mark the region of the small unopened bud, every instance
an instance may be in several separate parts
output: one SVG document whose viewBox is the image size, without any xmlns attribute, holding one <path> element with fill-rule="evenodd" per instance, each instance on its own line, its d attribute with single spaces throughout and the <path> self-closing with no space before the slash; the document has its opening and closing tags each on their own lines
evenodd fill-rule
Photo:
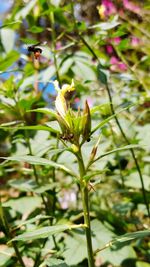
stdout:
<svg viewBox="0 0 150 267">
<path fill-rule="evenodd" d="M 88 140 L 90 139 L 91 129 L 91 119 L 90 110 L 87 100 L 85 103 L 85 107 L 83 113 L 83 118 L 82 125 L 83 129 L 82 132 L 83 140 L 86 141 L 84 140 Z"/>
<path fill-rule="evenodd" d="M 92 152 L 91 150 L 90 160 L 93 161 L 96 155 L 97 151 L 97 147 L 93 147 Z"/>
<path fill-rule="evenodd" d="M 72 143 L 71 148 L 74 153 L 77 153 L 79 151 L 79 147 L 74 144 L 73 145 Z"/>
<path fill-rule="evenodd" d="M 101 134 L 97 142 L 93 148 L 91 152 L 90 158 L 90 162 L 92 162 L 94 159 L 96 155 L 98 147 L 99 144 L 101 139 Z"/>
</svg>

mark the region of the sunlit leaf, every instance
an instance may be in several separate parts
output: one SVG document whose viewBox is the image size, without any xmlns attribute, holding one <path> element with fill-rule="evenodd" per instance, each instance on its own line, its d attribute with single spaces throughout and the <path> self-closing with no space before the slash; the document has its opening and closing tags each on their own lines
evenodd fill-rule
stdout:
<svg viewBox="0 0 150 267">
<path fill-rule="evenodd" d="M 35 26 L 33 26 L 29 29 L 28 30 L 29 32 L 36 33 L 40 33 L 44 31 L 44 28 L 40 27 L 33 25 Z"/>
<path fill-rule="evenodd" d="M 24 241 L 33 240 L 37 239 L 44 238 L 48 237 L 61 232 L 68 230 L 76 229 L 86 227 L 82 224 L 76 225 L 67 224 L 65 225 L 60 225 L 44 227 L 42 228 L 27 232 L 18 236 L 17 236 L 10 241 L 17 241 L 21 240 Z"/>
<path fill-rule="evenodd" d="M 1 59 L 0 70 L 0 71 L 4 71 L 8 69 L 6 68 L 8 68 L 19 59 L 20 54 L 16 51 L 11 51 L 11 53 L 10 51 L 4 59 Z"/>
<path fill-rule="evenodd" d="M 16 36 L 15 31 L 11 29 L 6 28 L 2 28 L 4 29 L 1 29 L 0 36 L 1 34 L 1 41 L 5 50 L 7 53 L 11 51 L 12 50 L 13 50 L 15 42 Z"/>
<path fill-rule="evenodd" d="M 26 4 L 23 8 L 19 10 L 15 17 L 16 21 L 17 20 L 21 18 L 25 18 L 36 4 L 37 0 L 32 0 L 27 3 Z"/>
<path fill-rule="evenodd" d="M 4 246 L 6 247 L 2 248 L 4 247 L 0 248 L 0 267 L 1 267 L 8 266 L 6 265 L 9 260 L 11 259 L 14 254 L 14 249 L 11 247 Z"/>
<path fill-rule="evenodd" d="M 29 112 L 36 112 L 43 113 L 48 115 L 52 115 L 52 116 L 56 117 L 56 112 L 54 110 L 47 108 L 40 108 L 31 110 L 27 111 Z"/>
<path fill-rule="evenodd" d="M 54 129 L 51 127 L 42 125 L 26 126 L 20 126 L 14 127 L 16 126 L 8 127 L 10 126 L 6 126 L 4 125 L 6 124 L 2 125 L 1 124 L 0 129 L 2 129 L 10 131 L 14 129 L 15 130 L 37 130 L 35 131 L 39 130 L 46 131 L 58 134 L 61 133 L 55 129 Z"/>
<path fill-rule="evenodd" d="M 139 145 L 136 145 L 132 144 L 130 145 L 129 145 L 122 147 L 117 148 L 113 150 L 107 152 L 101 155 L 97 158 L 94 160 L 94 162 L 110 154 L 115 153 L 119 151 L 121 151 L 133 149 L 138 148 L 143 148 Z"/>
<path fill-rule="evenodd" d="M 46 267 L 44 266 L 53 267 L 69 267 L 69 265 L 68 265 L 62 260 L 51 257 L 47 259 L 41 264 L 40 265 L 39 267 Z"/>
<path fill-rule="evenodd" d="M 37 165 L 42 165 L 49 166 L 53 167 L 57 169 L 60 169 L 74 176 L 74 175 L 77 176 L 72 172 L 73 171 L 63 165 L 57 163 L 53 161 L 47 159 L 34 156 L 25 156 L 27 155 L 23 156 L 21 155 L 19 156 L 5 157 L 1 157 L 1 158 L 12 161 L 27 162 L 30 164 Z"/>
</svg>

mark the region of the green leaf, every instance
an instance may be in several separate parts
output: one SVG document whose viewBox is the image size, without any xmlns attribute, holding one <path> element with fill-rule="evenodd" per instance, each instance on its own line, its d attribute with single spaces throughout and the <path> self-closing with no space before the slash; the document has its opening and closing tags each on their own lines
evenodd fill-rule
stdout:
<svg viewBox="0 0 150 267">
<path fill-rule="evenodd" d="M 96 250 L 95 253 L 95 254 L 100 251 L 104 250 L 109 247 L 112 248 L 121 248 L 136 239 L 142 239 L 148 236 L 150 236 L 150 230 L 142 230 L 144 231 L 139 231 L 131 233 L 128 233 L 124 235 L 117 237 L 113 239 L 104 246 L 101 248 Z"/>
<path fill-rule="evenodd" d="M 35 181 L 31 180 L 24 179 L 20 178 L 21 179 L 13 179 L 9 181 L 8 180 L 8 184 L 11 188 L 12 187 L 20 191 L 25 192 L 34 192 L 38 194 L 41 194 L 49 190 L 51 190 L 55 188 L 57 184 L 58 183 L 52 183 L 41 185 L 39 187 Z"/>
<path fill-rule="evenodd" d="M 13 65 L 13 63 L 14 63 L 19 59 L 20 55 L 17 51 L 11 51 L 11 53 L 10 51 L 4 59 L 1 59 L 0 70 L 1 71 L 3 71 L 8 70 L 6 69 Z"/>
<path fill-rule="evenodd" d="M 92 231 L 94 235 L 94 240 L 93 244 L 97 247 L 99 248 L 101 245 L 101 249 L 97 249 L 94 254 L 99 252 L 99 255 L 97 256 L 101 257 L 102 261 L 104 262 L 109 260 L 110 264 L 111 262 L 113 266 L 121 266 L 121 264 L 125 259 L 130 258 L 136 258 L 136 255 L 132 247 L 131 246 L 127 246 L 119 248 L 115 248 L 110 247 L 110 243 L 109 241 L 115 236 L 114 229 L 108 223 L 104 224 L 103 224 L 99 221 L 96 219 L 94 219 L 91 223 Z"/>
<path fill-rule="evenodd" d="M 13 50 L 15 42 L 16 36 L 16 34 L 14 30 L 6 28 L 2 28 L 4 29 L 1 29 L 0 33 L 1 37 L 1 41 L 4 48 L 7 53 L 11 51 L 12 50 Z"/>
<path fill-rule="evenodd" d="M 28 192 L 32 192 L 36 187 L 37 189 L 37 184 L 34 182 L 36 181 L 24 179 L 20 178 L 21 179 L 13 179 L 8 181 L 8 185 L 13 188 L 18 189 L 19 191 Z"/>
<path fill-rule="evenodd" d="M 24 7 L 24 8 L 18 10 L 20 11 L 16 14 L 15 19 L 17 20 L 21 18 L 25 18 L 30 12 L 34 7 L 36 4 L 37 0 L 30 0 Z"/>
<path fill-rule="evenodd" d="M 133 148 L 141 148 L 139 149 L 143 148 L 139 145 L 133 145 L 135 144 L 131 145 L 133 144 L 129 145 L 123 147 L 117 148 L 113 150 L 107 152 L 101 155 L 97 158 L 94 160 L 94 162 L 110 154 L 115 153 L 119 151 L 130 150 L 131 148 L 135 149 Z"/>
<path fill-rule="evenodd" d="M 0 267 L 2 267 L 7 266 L 7 262 L 12 259 L 12 257 L 14 254 L 14 249 L 10 247 L 8 247 L 4 249 L 0 249 Z"/>
<path fill-rule="evenodd" d="M 56 112 L 51 109 L 47 108 L 37 108 L 39 109 L 35 109 L 27 111 L 28 112 L 36 112 L 43 113 L 47 115 L 53 115 L 51 116 L 56 117 Z"/>
<path fill-rule="evenodd" d="M 141 182 L 138 175 L 137 176 L 137 172 L 133 172 L 133 170 L 128 176 L 126 180 L 125 181 L 125 186 L 130 187 L 133 189 L 133 188 L 140 189 L 141 189 L 142 185 L 141 186 Z M 150 187 L 150 179 L 149 175 L 147 175 L 143 173 L 142 177 L 143 175 L 144 186 L 145 190 L 149 191 Z"/>
<path fill-rule="evenodd" d="M 8 162 L 8 160 L 15 161 L 24 162 L 28 162 L 29 164 L 38 165 L 42 165 L 49 166 L 53 167 L 57 169 L 60 169 L 70 174 L 71 175 L 76 177 L 76 174 L 73 173 L 73 171 L 63 165 L 57 163 L 53 161 L 47 159 L 34 156 L 29 156 L 23 155 L 25 156 L 19 155 L 21 156 L 4 157 L 0 157 L 1 158 L 6 159 Z"/>
<path fill-rule="evenodd" d="M 72 66 L 72 70 L 76 76 L 82 79 L 83 81 L 84 82 L 88 80 L 89 80 L 89 76 L 91 81 L 92 81 L 96 79 L 96 75 L 93 69 L 90 64 L 86 63 L 89 61 L 88 60 L 87 58 L 87 62 L 82 61 L 80 58 L 81 57 L 75 56 L 74 59 L 74 65 Z"/>
<path fill-rule="evenodd" d="M 42 197 L 37 196 L 31 197 L 27 196 L 29 197 L 21 197 L 17 199 L 11 199 L 3 203 L 3 207 L 9 207 L 13 210 L 15 210 L 15 211 L 20 213 L 21 214 L 29 214 L 35 210 L 37 208 L 41 206 L 42 199 L 40 198 Z"/>
<path fill-rule="evenodd" d="M 44 31 L 45 29 L 43 27 L 39 27 L 34 25 L 35 26 L 33 26 L 29 29 L 28 30 L 29 32 L 36 33 L 40 33 Z"/>
<path fill-rule="evenodd" d="M 107 76 L 104 71 L 104 69 L 102 72 L 101 68 L 101 64 L 98 64 L 97 68 L 98 78 L 98 79 L 102 84 L 107 85 Z"/>
<path fill-rule="evenodd" d="M 38 220 L 43 220 L 47 219 L 52 218 L 52 216 L 44 215 L 38 215 L 33 218 L 25 221 L 19 222 L 17 226 L 16 225 L 15 230 L 17 228 L 21 228 L 23 225 L 32 224 L 35 222 L 37 223 Z"/>
<path fill-rule="evenodd" d="M 105 111 L 105 114 L 109 112 L 110 112 L 110 102 L 106 102 L 108 103 L 104 103 L 100 105 L 92 107 L 91 109 L 90 107 L 90 111 L 91 115 L 92 115 L 97 112 L 101 112 L 104 113 Z"/>
<path fill-rule="evenodd" d="M 16 241 L 20 241 L 18 240 L 26 241 L 38 239 L 45 238 L 58 233 L 68 230 L 76 229 L 85 227 L 86 226 L 82 224 L 76 225 L 67 224 L 65 225 L 58 225 L 54 226 L 42 227 L 42 228 L 31 231 L 29 231 L 25 233 L 15 237 L 9 242 Z"/>
<path fill-rule="evenodd" d="M 126 110 L 132 106 L 134 105 L 130 105 L 124 108 L 112 115 L 107 118 L 99 123 L 91 132 L 91 134 L 92 134 L 100 128 L 101 128 L 106 124 L 112 119 L 118 115 L 116 114 L 118 114 Z"/>
<path fill-rule="evenodd" d="M 137 261 L 139 262 L 136 262 L 136 267 L 150 267 L 150 264 L 146 262 L 141 261 Z"/>
<path fill-rule="evenodd" d="M 139 231 L 131 233 L 128 233 L 124 235 L 117 237 L 111 241 L 109 243 L 110 246 L 122 247 L 122 245 L 125 245 L 130 242 L 136 239 L 142 239 L 146 237 L 150 236 L 150 230 L 142 230 L 144 231 Z"/>
<path fill-rule="evenodd" d="M 4 126 L 7 124 L 2 124 L 0 127 L 0 129 L 9 130 L 9 131 L 14 130 L 37 130 L 35 131 L 40 130 L 42 130 L 58 134 L 60 134 L 60 132 L 55 129 L 51 128 L 53 127 L 41 125 L 27 126 L 10 127 L 8 127 Z"/>
<path fill-rule="evenodd" d="M 22 21 L 20 20 L 15 20 L 17 21 L 13 21 L 3 24 L 4 25 L 0 26 L 0 30 L 1 29 L 5 27 L 8 27 L 9 25 L 9 28 L 14 25 L 18 23 L 22 23 Z"/>
<path fill-rule="evenodd" d="M 62 260 L 50 257 L 51 258 L 46 259 L 39 267 L 46 267 L 44 266 L 53 267 L 69 267 L 69 265 L 68 265 Z"/>
<path fill-rule="evenodd" d="M 86 257 L 87 259 L 87 253 L 86 248 L 87 250 L 86 244 L 86 240 L 84 235 L 83 232 L 79 232 L 77 233 L 72 233 L 72 237 L 71 235 L 67 235 L 65 238 L 64 242 L 67 249 L 64 251 L 63 256 L 65 260 L 66 263 L 70 266 L 78 266 L 78 263 L 82 262 Z"/>
<path fill-rule="evenodd" d="M 114 19 L 110 21 L 106 22 L 99 23 L 95 25 L 90 26 L 89 28 L 93 28 L 92 29 L 96 28 L 100 29 L 104 31 L 109 30 L 113 28 L 114 28 L 120 24 L 121 23 L 116 20 L 117 18 L 118 17 L 114 17 Z"/>
</svg>

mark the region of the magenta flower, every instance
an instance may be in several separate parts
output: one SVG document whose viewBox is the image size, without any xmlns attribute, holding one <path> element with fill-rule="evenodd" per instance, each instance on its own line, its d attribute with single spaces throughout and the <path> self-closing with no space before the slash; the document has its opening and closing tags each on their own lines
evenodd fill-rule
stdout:
<svg viewBox="0 0 150 267">
<path fill-rule="evenodd" d="M 110 69 L 113 71 L 122 71 L 120 72 L 125 71 L 127 70 L 127 68 L 126 64 L 120 61 L 119 58 L 115 57 L 117 56 L 113 56 L 110 58 L 110 62 L 111 66 Z"/>
<path fill-rule="evenodd" d="M 133 47 L 137 47 L 139 45 L 140 41 L 140 39 L 134 36 L 132 36 L 131 39 L 131 44 Z"/>
<path fill-rule="evenodd" d="M 119 62 L 118 65 L 118 69 L 121 71 L 126 71 L 127 69 L 127 67 L 125 63 L 121 62 Z"/>
<path fill-rule="evenodd" d="M 116 63 L 117 65 L 119 61 L 117 57 L 113 56 L 110 58 L 110 64 L 115 65 Z"/>
<path fill-rule="evenodd" d="M 112 1 L 110 0 L 102 0 L 102 5 L 105 9 L 105 16 L 109 16 L 116 13 L 117 11 L 116 7 Z"/>
<path fill-rule="evenodd" d="M 112 46 L 110 45 L 106 45 L 106 51 L 109 55 L 113 53 L 114 51 Z"/>
<path fill-rule="evenodd" d="M 114 37 L 112 40 L 113 43 L 117 45 L 121 42 L 121 38 L 119 37 Z"/>
<path fill-rule="evenodd" d="M 132 2 L 131 2 L 128 0 L 123 0 L 123 2 L 124 8 L 125 8 L 132 12 L 139 14 L 140 12 L 140 7 L 136 5 Z"/>
<path fill-rule="evenodd" d="M 58 50 L 62 48 L 62 44 L 59 40 L 56 44 L 56 49 Z"/>
</svg>

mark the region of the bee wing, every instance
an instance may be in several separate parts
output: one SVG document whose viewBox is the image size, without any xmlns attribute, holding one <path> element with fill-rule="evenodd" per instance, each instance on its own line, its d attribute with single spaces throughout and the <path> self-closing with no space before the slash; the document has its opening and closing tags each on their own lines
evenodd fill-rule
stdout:
<svg viewBox="0 0 150 267">
<path fill-rule="evenodd" d="M 41 45 L 41 42 L 39 42 L 33 45 L 31 46 L 34 47 Z"/>
</svg>

